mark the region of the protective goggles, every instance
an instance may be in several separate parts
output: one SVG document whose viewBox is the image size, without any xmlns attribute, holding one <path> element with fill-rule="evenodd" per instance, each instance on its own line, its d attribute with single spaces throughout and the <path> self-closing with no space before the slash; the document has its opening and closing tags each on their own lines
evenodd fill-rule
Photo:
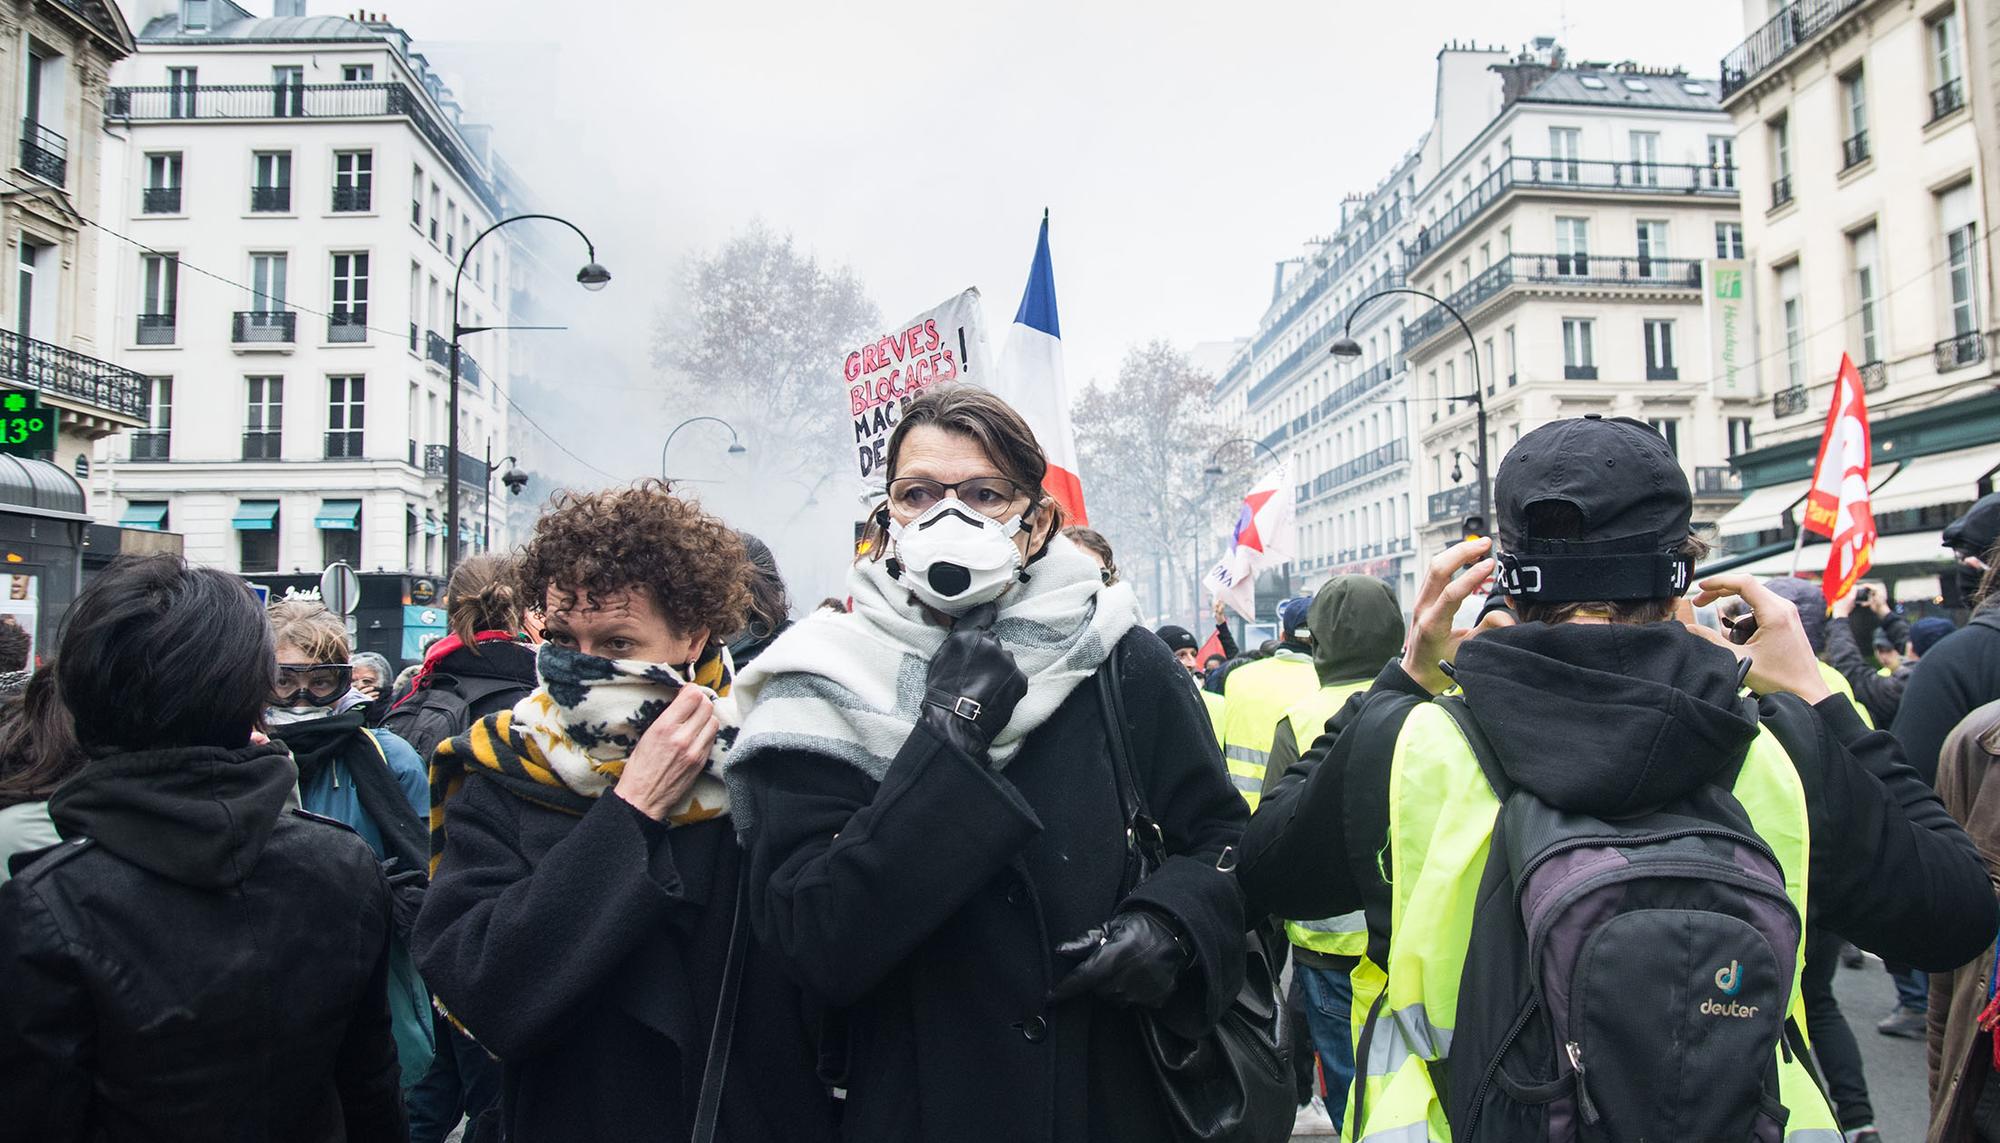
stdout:
<svg viewBox="0 0 2000 1143">
<path fill-rule="evenodd" d="M 337 701 L 351 689 L 352 666 L 344 664 L 278 665 L 278 675 L 269 705 L 274 707 L 329 706 Z"/>
</svg>

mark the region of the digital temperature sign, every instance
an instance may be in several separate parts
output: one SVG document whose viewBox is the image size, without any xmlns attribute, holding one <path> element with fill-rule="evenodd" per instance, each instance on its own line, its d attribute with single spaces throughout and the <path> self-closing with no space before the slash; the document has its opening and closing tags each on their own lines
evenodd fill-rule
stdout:
<svg viewBox="0 0 2000 1143">
<path fill-rule="evenodd" d="M 38 392 L 0 389 L 0 454 L 31 457 L 42 453 L 53 452 L 57 443 L 57 412 L 41 405 Z"/>
</svg>

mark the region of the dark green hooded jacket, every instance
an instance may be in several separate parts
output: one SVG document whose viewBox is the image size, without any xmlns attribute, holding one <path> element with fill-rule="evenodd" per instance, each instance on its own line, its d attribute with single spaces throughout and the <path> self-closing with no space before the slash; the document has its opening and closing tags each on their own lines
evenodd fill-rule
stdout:
<svg viewBox="0 0 2000 1143">
<path fill-rule="evenodd" d="M 1400 656 L 1405 632 L 1403 616 L 1391 587 L 1372 576 L 1344 575 L 1333 578 L 1318 590 L 1310 607 L 1308 624 L 1315 667 L 1322 687 L 1373 679 L 1388 662 Z M 1311 743 L 1298 743 L 1288 719 L 1279 724 L 1264 782 L 1265 795 Z"/>
</svg>

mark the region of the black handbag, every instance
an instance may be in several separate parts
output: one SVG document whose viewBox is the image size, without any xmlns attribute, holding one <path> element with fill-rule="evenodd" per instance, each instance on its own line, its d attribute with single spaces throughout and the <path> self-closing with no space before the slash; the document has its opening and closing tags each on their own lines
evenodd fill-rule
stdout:
<svg viewBox="0 0 2000 1143">
<path fill-rule="evenodd" d="M 1244 940 L 1245 972 L 1242 986 L 1214 1029 L 1193 1040 L 1175 1033 L 1147 1011 L 1137 1011 L 1146 1054 L 1165 1107 L 1172 1134 L 1179 1143 L 1281 1143 L 1289 1137 L 1296 1113 L 1294 1083 L 1277 1045 L 1280 1011 L 1271 964 L 1257 933 L 1249 933 Z M 1116 652 L 1097 674 L 1101 702 L 1109 722 L 1109 739 L 1121 810 L 1126 821 L 1127 861 L 1120 899 L 1161 866 L 1167 856 L 1163 832 L 1149 814 L 1134 775 Z"/>
</svg>

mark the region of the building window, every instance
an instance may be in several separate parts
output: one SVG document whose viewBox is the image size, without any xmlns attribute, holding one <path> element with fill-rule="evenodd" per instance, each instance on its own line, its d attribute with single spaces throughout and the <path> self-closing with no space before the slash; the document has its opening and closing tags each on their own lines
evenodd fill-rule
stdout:
<svg viewBox="0 0 2000 1143">
<path fill-rule="evenodd" d="M 136 339 L 137 344 L 170 344 L 174 342 L 177 310 L 178 258 L 171 254 L 142 254 L 142 297 Z"/>
<path fill-rule="evenodd" d="M 1733 156 L 1734 137 L 1729 135 L 1709 135 L 1707 139 L 1708 170 L 1707 174 L 1708 186 L 1712 188 L 1733 188 L 1736 184 Z"/>
<path fill-rule="evenodd" d="M 1575 182 L 1580 180 L 1581 130 L 1577 128 L 1551 127 L 1549 131 L 1551 160 L 1549 177 L 1551 181 Z"/>
<path fill-rule="evenodd" d="M 42 180 L 60 187 L 65 185 L 67 172 L 67 141 L 61 129 L 64 125 L 65 58 L 57 51 L 32 38 L 27 45 L 24 82 L 20 168 Z"/>
<path fill-rule="evenodd" d="M 1727 422 L 1728 442 L 1728 455 L 1731 457 L 1750 452 L 1754 446 L 1752 431 L 1753 421 L 1749 418 L 1729 418 Z"/>
<path fill-rule="evenodd" d="M 372 64 L 351 64 L 342 66 L 342 83 L 371 83 L 374 79 L 374 70 Z"/>
<path fill-rule="evenodd" d="M 181 195 L 183 158 L 180 152 L 150 153 L 145 158 L 146 179 L 142 197 L 142 211 L 149 214 L 179 214 L 182 206 Z"/>
<path fill-rule="evenodd" d="M 372 209 L 372 150 L 354 150 L 335 152 L 335 177 L 333 189 L 332 210 L 338 212 L 364 212 Z"/>
<path fill-rule="evenodd" d="M 1877 228 L 1870 226 L 1849 236 L 1849 249 L 1853 277 L 1855 309 L 1861 363 L 1868 363 L 1881 361 L 1880 293 Z"/>
<path fill-rule="evenodd" d="M 274 376 L 255 376 L 246 378 L 246 415 L 243 448 L 243 460 L 278 459 L 282 453 L 281 445 L 283 410 L 283 378 Z"/>
<path fill-rule="evenodd" d="M 181 26 L 184 31 L 206 31 L 210 23 L 210 0 L 181 0 Z"/>
<path fill-rule="evenodd" d="M 1648 319 L 1644 321 L 1644 338 L 1646 358 L 1646 375 L 1648 380 L 1678 380 L 1678 375 L 1674 339 L 1674 322 L 1670 320 Z"/>
<path fill-rule="evenodd" d="M 1840 78 L 1844 130 L 1843 155 L 1843 170 L 1856 166 L 1869 157 L 1867 99 L 1864 72 L 1858 68 Z"/>
<path fill-rule="evenodd" d="M 1629 135 L 1631 163 L 1631 183 L 1637 186 L 1658 187 L 1658 171 L 1660 136 L 1656 131 L 1632 131 Z"/>
<path fill-rule="evenodd" d="M 421 167 L 413 167 L 413 178 L 410 221 L 412 226 L 421 232 L 423 228 L 423 193 L 425 181 L 424 174 Z"/>
<path fill-rule="evenodd" d="M 1667 273 L 1663 261 L 1668 255 L 1668 222 L 1643 220 L 1636 223 L 1636 248 L 1638 256 L 1637 273 L 1640 278 L 1664 277 Z"/>
<path fill-rule="evenodd" d="M 1953 113 L 1965 105 L 1963 70 L 1960 63 L 1957 12 L 1953 7 L 1928 20 L 1927 28 L 1930 47 L 1933 88 L 1931 95 L 1931 120 L 1935 121 Z"/>
<path fill-rule="evenodd" d="M 1484 375 L 1484 384 L 1487 395 L 1491 395 L 1496 392 L 1499 379 L 1495 341 L 1488 337 L 1483 343 L 1484 356 L 1481 364 Z"/>
<path fill-rule="evenodd" d="M 1768 123 L 1772 154 L 1772 168 L 1774 175 L 1771 191 L 1770 209 L 1774 210 L 1793 200 L 1791 153 L 1791 139 L 1788 116 L 1781 116 Z"/>
<path fill-rule="evenodd" d="M 1977 240 L 1972 185 L 1966 182 L 1939 197 L 1939 208 L 1946 252 L 1947 292 L 1950 337 L 1961 339 L 1977 336 L 1980 326 L 1977 290 L 1978 275 Z"/>
<path fill-rule="evenodd" d="M 281 118 L 290 117 L 301 117 L 305 114 L 303 66 L 277 66 L 272 69 L 273 79 L 273 116 Z"/>
<path fill-rule="evenodd" d="M 1804 355 L 1804 322 L 1799 263 L 1794 262 L 1777 270 L 1777 295 L 1779 302 L 1779 315 L 1784 347 L 1786 375 L 1788 385 L 1795 388 L 1803 386 L 1806 374 Z"/>
<path fill-rule="evenodd" d="M 361 459 L 364 455 L 365 378 L 359 376 L 335 376 L 328 379 L 328 413 L 325 453 L 326 459 Z"/>
<path fill-rule="evenodd" d="M 438 245 L 440 241 L 440 216 L 441 194 L 439 188 L 433 183 L 429 190 L 428 225 L 428 236 L 433 245 Z"/>
<path fill-rule="evenodd" d="M 1678 420 L 1671 418 L 1647 418 L 1647 424 L 1655 431 L 1661 435 L 1666 442 L 1670 452 L 1678 459 L 1679 455 L 1678 446 Z"/>
<path fill-rule="evenodd" d="M 1565 369 L 1565 378 L 1571 380 L 1596 380 L 1597 374 L 1594 358 L 1594 322 L 1589 319 L 1567 319 L 1562 320 L 1562 327 Z"/>
<path fill-rule="evenodd" d="M 1507 387 L 1513 387 L 1517 384 L 1519 368 L 1516 348 L 1516 331 L 1514 326 L 1504 328 L 1503 337 L 1506 354 L 1507 375 L 1506 380 Z"/>
<path fill-rule="evenodd" d="M 1721 259 L 1732 259 L 1739 260 L 1744 258 L 1744 241 L 1742 224 L 1738 222 L 1716 222 L 1715 227 L 1716 258 Z"/>
<path fill-rule="evenodd" d="M 1558 216 L 1555 220 L 1557 257 L 1556 268 L 1558 274 L 1583 276 L 1589 273 L 1588 219 Z"/>
<path fill-rule="evenodd" d="M 288 283 L 288 256 L 281 253 L 261 253 L 251 255 L 252 294 L 251 299 L 252 313 L 259 317 L 275 318 L 285 312 Z"/>
<path fill-rule="evenodd" d="M 254 174 L 250 209 L 254 212 L 268 212 L 283 213 L 291 211 L 291 156 L 289 152 L 256 152 L 253 159 Z"/>
<path fill-rule="evenodd" d="M 243 501 L 239 506 L 239 515 L 236 522 L 239 539 L 239 571 L 247 574 L 274 573 L 278 570 L 280 522 L 278 506 L 275 502 Z"/>
<path fill-rule="evenodd" d="M 444 242 L 444 249 L 448 257 L 455 257 L 458 231 L 458 211 L 455 203 L 448 203 L 446 210 L 446 220 Z"/>
<path fill-rule="evenodd" d="M 130 440 L 130 459 L 137 461 L 169 460 L 171 454 L 172 392 L 172 377 L 153 377 L 148 379 L 144 391 L 146 402 L 144 412 L 146 427 L 132 432 Z"/>
<path fill-rule="evenodd" d="M 338 562 L 357 568 L 361 567 L 361 539 L 362 533 L 361 510 L 355 507 L 351 527 L 322 527 L 318 529 L 322 540 L 322 568 Z"/>
<path fill-rule="evenodd" d="M 332 256 L 331 308 L 328 340 L 338 342 L 366 340 L 366 327 L 368 319 L 369 281 L 369 255 L 365 253 L 337 253 Z"/>
<path fill-rule="evenodd" d="M 168 118 L 194 118 L 197 113 L 197 69 L 192 67 L 171 67 L 167 69 L 168 75 Z"/>
</svg>

